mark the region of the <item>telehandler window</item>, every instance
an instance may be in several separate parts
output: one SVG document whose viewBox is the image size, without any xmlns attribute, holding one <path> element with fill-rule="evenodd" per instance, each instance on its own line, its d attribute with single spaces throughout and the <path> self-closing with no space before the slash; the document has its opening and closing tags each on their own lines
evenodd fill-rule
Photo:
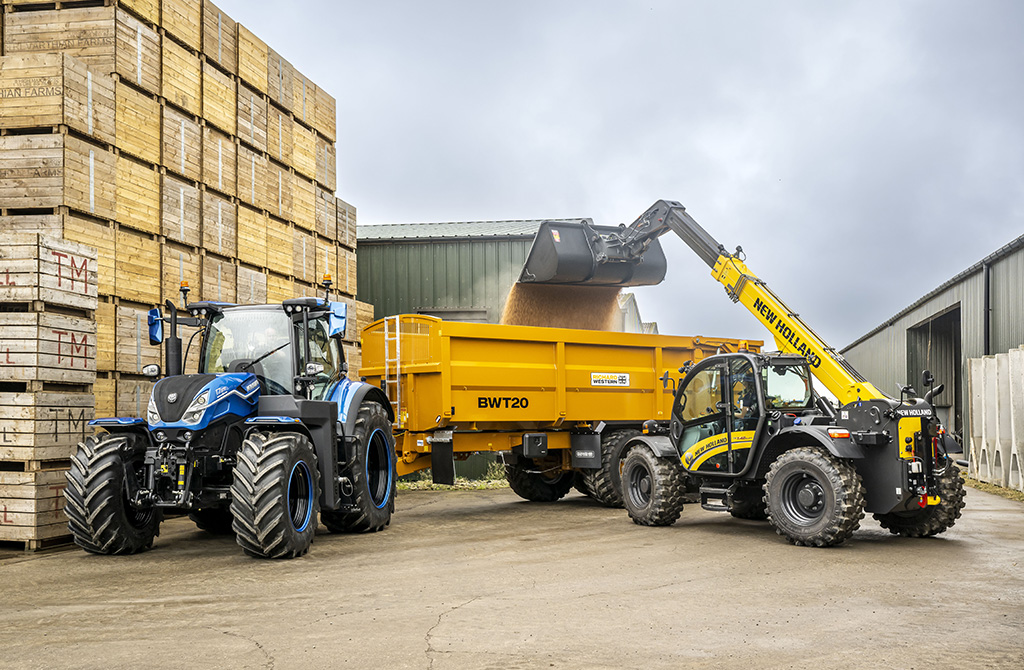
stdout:
<svg viewBox="0 0 1024 670">
<path fill-rule="evenodd" d="M 804 365 L 780 365 L 778 366 L 765 366 L 762 370 L 762 378 L 765 389 L 765 401 L 767 409 L 783 411 L 803 410 L 811 407 L 813 403 L 809 370 Z"/>
<path fill-rule="evenodd" d="M 722 409 L 716 406 L 723 400 L 722 385 L 722 368 L 715 366 L 701 371 L 691 378 L 682 392 L 677 397 L 674 413 L 685 423 L 716 414 L 722 414 Z"/>
<path fill-rule="evenodd" d="M 732 431 L 742 431 L 755 430 L 760 416 L 760 410 L 754 368 L 748 359 L 735 359 L 730 362 L 730 378 L 732 387 L 731 392 L 733 422 Z"/>
</svg>

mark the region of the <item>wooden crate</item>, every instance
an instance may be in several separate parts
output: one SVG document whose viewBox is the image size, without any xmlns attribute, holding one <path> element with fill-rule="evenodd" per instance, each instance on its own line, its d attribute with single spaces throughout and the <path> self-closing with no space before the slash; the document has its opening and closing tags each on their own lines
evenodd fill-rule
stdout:
<svg viewBox="0 0 1024 670">
<path fill-rule="evenodd" d="M 109 378 L 97 378 L 93 385 L 93 392 L 95 400 L 95 412 L 97 417 L 106 418 L 115 416 L 116 410 L 116 380 L 111 377 Z"/>
<path fill-rule="evenodd" d="M 150 364 L 161 364 L 160 348 L 150 344 L 148 336 L 148 321 L 147 310 L 124 306 L 117 306 L 116 311 L 115 338 L 115 368 L 118 372 L 141 374 L 143 367 Z"/>
<path fill-rule="evenodd" d="M 267 218 L 264 213 L 244 205 L 239 205 L 237 217 L 238 227 L 237 235 L 238 251 L 238 258 L 243 262 L 262 268 L 267 266 Z M 239 290 L 241 290 L 241 277 L 239 277 Z"/>
<path fill-rule="evenodd" d="M 240 200 L 257 208 L 269 210 L 272 206 L 276 206 L 276 198 L 271 199 L 268 181 L 269 169 L 268 159 L 261 153 L 255 152 L 243 145 L 238 145 L 238 180 L 237 195 Z"/>
<path fill-rule="evenodd" d="M 336 140 L 336 122 L 337 116 L 336 99 L 323 89 L 318 86 L 315 89 L 315 116 L 313 124 L 314 128 L 322 135 L 327 138 L 332 145 Z"/>
<path fill-rule="evenodd" d="M 98 271 L 96 249 L 73 242 L 34 234 L 0 232 L 0 303 L 30 303 L 34 301 L 86 310 L 95 310 L 97 306 L 97 293 Z"/>
<path fill-rule="evenodd" d="M 237 241 L 237 225 L 236 206 L 227 198 L 209 190 L 204 190 L 201 195 L 202 205 L 202 246 L 208 250 L 224 256 L 232 257 L 236 255 Z"/>
<path fill-rule="evenodd" d="M 116 145 L 120 151 L 134 156 L 153 164 L 158 164 L 160 160 L 161 134 L 161 113 L 159 101 L 119 81 L 115 88 L 116 110 Z"/>
<path fill-rule="evenodd" d="M 343 200 L 337 199 L 338 223 L 338 241 L 342 244 L 351 249 L 356 249 L 356 208 Z"/>
<path fill-rule="evenodd" d="M 51 463 L 44 469 L 31 469 L 23 471 L 0 471 L 0 542 L 18 542 L 27 550 L 32 551 L 71 542 L 67 519 L 64 511 L 67 461 Z"/>
<path fill-rule="evenodd" d="M 315 132 L 295 122 L 292 130 L 293 150 L 293 167 L 300 173 L 310 179 L 315 179 L 317 172 L 316 136 Z"/>
<path fill-rule="evenodd" d="M 198 51 L 202 47 L 203 24 L 203 13 L 201 0 L 162 0 L 162 15 L 161 24 L 168 34 L 179 40 L 188 46 Z"/>
<path fill-rule="evenodd" d="M 0 381 L 27 381 L 36 380 L 69 383 L 89 384 L 95 379 L 96 335 L 96 325 L 94 320 L 53 313 L 13 313 L 0 313 Z"/>
<path fill-rule="evenodd" d="M 291 224 L 268 216 L 267 223 L 267 265 L 269 269 L 284 275 L 293 275 L 292 261 L 293 257 L 292 250 L 292 240 L 293 232 Z"/>
<path fill-rule="evenodd" d="M 121 227 L 116 232 L 115 295 L 123 299 L 148 304 L 156 304 L 160 302 L 161 256 L 159 242 L 152 236 Z"/>
<path fill-rule="evenodd" d="M 272 104 L 268 109 L 268 145 L 267 149 L 270 157 L 289 167 L 293 165 L 293 142 L 292 138 L 293 122 L 288 114 Z"/>
<path fill-rule="evenodd" d="M 317 273 L 317 264 L 316 260 L 318 246 L 315 236 L 296 227 L 290 243 L 292 254 L 291 265 L 293 269 L 292 274 L 301 281 L 310 282 L 318 281 L 320 278 Z"/>
<path fill-rule="evenodd" d="M 202 142 L 202 133 L 200 125 L 190 116 L 184 114 L 169 106 L 163 106 L 163 152 L 162 165 L 168 169 L 191 180 L 197 181 L 201 180 Z"/>
<path fill-rule="evenodd" d="M 293 104 L 291 109 L 296 120 L 311 128 L 316 117 L 316 104 L 315 85 L 299 71 L 293 70 Z"/>
<path fill-rule="evenodd" d="M 116 339 L 115 335 L 117 318 L 117 306 L 112 302 L 99 302 L 95 315 L 97 334 L 96 338 L 97 346 L 96 364 L 98 372 L 109 372 L 115 370 L 115 349 Z"/>
<path fill-rule="evenodd" d="M 267 304 L 267 276 L 260 271 L 239 265 L 236 271 L 236 303 L 241 304 Z"/>
<path fill-rule="evenodd" d="M 145 417 L 154 382 L 150 380 L 127 379 L 122 377 L 117 380 L 116 391 L 116 415 L 126 417 Z M 160 352 L 158 347 L 148 347 L 155 351 Z M 183 349 L 188 339 L 183 337 Z"/>
<path fill-rule="evenodd" d="M 0 393 L 0 461 L 32 461 L 70 458 L 76 444 L 92 433 L 92 429 L 86 424 L 95 417 L 93 395 L 89 393 L 61 392 L 19 393 Z M 0 468 L 0 478 L 5 474 Z"/>
<path fill-rule="evenodd" d="M 45 135 L 13 135 L 0 137 L 0 208 L 8 209 L 68 207 L 103 218 L 113 218 L 115 214 L 115 187 L 116 169 L 115 156 L 110 150 L 70 135 L 56 133 Z"/>
<path fill-rule="evenodd" d="M 236 267 L 230 260 L 211 254 L 207 254 L 202 258 L 203 278 L 202 289 L 203 287 L 202 299 L 207 300 L 232 303 L 236 301 Z"/>
<path fill-rule="evenodd" d="M 119 0 L 119 4 L 127 8 L 144 19 L 152 25 L 157 25 L 160 21 L 160 0 Z"/>
<path fill-rule="evenodd" d="M 291 64 L 272 49 L 268 49 L 268 98 L 285 110 L 292 111 L 293 105 L 294 69 Z"/>
<path fill-rule="evenodd" d="M 272 272 L 267 274 L 267 295 L 266 300 L 267 304 L 278 304 L 286 300 L 294 298 L 299 296 L 294 283 L 290 277 L 282 276 Z"/>
<path fill-rule="evenodd" d="M 194 115 L 202 114 L 202 65 L 199 57 L 191 53 L 185 48 L 170 40 L 164 39 L 162 48 L 163 60 L 162 94 L 167 100 Z"/>
<path fill-rule="evenodd" d="M 111 6 L 61 9 L 51 9 L 40 11 L 8 12 L 4 14 L 4 51 L 6 55 L 24 53 L 61 51 L 82 60 L 99 71 L 108 73 L 113 72 L 113 58 L 115 42 L 115 8 Z"/>
<path fill-rule="evenodd" d="M 114 83 L 109 77 L 94 74 L 83 62 L 61 53 L 14 55 L 0 58 L 0 127 L 7 129 L 18 128 L 39 128 L 66 125 L 101 142 L 114 143 Z"/>
<path fill-rule="evenodd" d="M 290 220 L 292 216 L 293 202 L 292 196 L 293 178 L 290 170 L 270 160 L 268 164 L 269 185 L 272 202 L 269 209 L 270 213 L 280 218 Z"/>
<path fill-rule="evenodd" d="M 202 272 L 200 255 L 197 250 L 183 245 L 167 242 L 162 247 L 162 301 L 171 300 L 181 307 L 180 292 L 181 281 L 186 281 L 191 289 L 190 298 L 194 300 L 196 295 L 201 295 L 201 286 Z"/>
<path fill-rule="evenodd" d="M 268 103 L 261 93 L 243 83 L 239 83 L 237 99 L 237 133 L 240 140 L 258 151 L 263 152 L 267 151 L 267 133 Z"/>
<path fill-rule="evenodd" d="M 204 27 L 203 52 L 209 61 L 214 62 L 222 68 L 233 74 L 237 74 L 237 29 L 235 21 L 208 0 L 204 4 Z"/>
<path fill-rule="evenodd" d="M 203 82 L 204 88 L 202 116 L 209 122 L 230 135 L 234 135 L 237 127 L 236 82 L 230 75 L 226 74 L 208 62 L 203 64 Z"/>
<path fill-rule="evenodd" d="M 337 183 L 336 158 L 336 149 L 334 144 L 317 135 L 315 139 L 316 143 L 316 181 L 332 193 L 336 190 Z"/>
<path fill-rule="evenodd" d="M 113 71 L 124 81 L 132 84 L 154 95 L 161 94 L 161 79 L 162 59 L 160 34 L 152 27 L 118 7 L 116 14 L 116 35 L 115 58 Z M 104 74 L 111 70 L 103 69 Z"/>
<path fill-rule="evenodd" d="M 99 221 L 72 213 L 67 213 L 62 215 L 57 215 L 62 229 L 64 238 L 73 242 L 77 242 L 97 250 L 97 282 L 99 295 L 113 295 L 115 290 L 115 231 L 110 223 Z"/>
<path fill-rule="evenodd" d="M 354 251 L 339 246 L 337 249 L 337 259 L 338 267 L 335 280 L 336 282 L 335 286 L 338 291 L 354 297 L 357 293 L 357 257 Z"/>
<path fill-rule="evenodd" d="M 139 162 L 126 155 L 119 155 L 117 159 L 117 191 L 118 195 L 116 219 L 125 225 L 149 233 L 160 233 L 161 206 L 160 171 L 154 166 Z"/>
<path fill-rule="evenodd" d="M 203 128 L 203 183 L 229 196 L 235 196 L 237 192 L 237 156 L 238 146 L 233 139 L 222 133 L 208 126 Z"/>
<path fill-rule="evenodd" d="M 62 217 L 58 214 L 18 214 L 9 216 L 0 216 L 0 230 L 7 232 L 22 233 L 37 233 L 60 238 L 63 234 L 63 224 Z"/>
<path fill-rule="evenodd" d="M 165 173 L 162 180 L 161 234 L 170 239 L 191 246 L 199 246 L 201 242 L 201 210 L 199 189 L 187 182 Z"/>
<path fill-rule="evenodd" d="M 261 92 L 267 92 L 268 76 L 268 48 L 266 44 L 241 24 L 237 24 L 238 72 L 240 78 Z"/>
<path fill-rule="evenodd" d="M 292 220 L 297 226 L 310 231 L 314 231 L 316 226 L 316 196 L 314 183 L 300 175 L 296 174 L 293 177 L 292 200 Z"/>
<path fill-rule="evenodd" d="M 337 239 L 337 199 L 329 192 L 317 187 L 316 190 L 316 232 L 333 242 Z"/>
</svg>

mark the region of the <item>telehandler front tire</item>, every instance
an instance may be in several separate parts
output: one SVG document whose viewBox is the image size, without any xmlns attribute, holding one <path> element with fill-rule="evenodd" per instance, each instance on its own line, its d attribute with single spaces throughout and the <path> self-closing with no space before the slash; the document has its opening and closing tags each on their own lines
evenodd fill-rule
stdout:
<svg viewBox="0 0 1024 670">
<path fill-rule="evenodd" d="M 945 472 L 937 477 L 940 504 L 905 512 L 897 512 L 873 515 L 880 525 L 891 533 L 907 537 L 930 537 L 943 532 L 954 525 L 965 505 L 964 498 L 964 482 L 960 472 L 952 461 L 947 458 Z"/>
<path fill-rule="evenodd" d="M 316 456 L 308 438 L 304 434 L 288 432 L 253 432 L 245 439 L 237 453 L 230 508 L 237 542 L 249 556 L 267 558 L 293 558 L 304 555 L 309 550 L 318 523 L 319 499 L 319 475 Z"/>
<path fill-rule="evenodd" d="M 630 449 L 624 461 L 621 480 L 624 505 L 630 517 L 635 524 L 647 526 L 671 526 L 680 516 L 684 507 L 685 483 L 685 472 L 680 463 L 656 456 L 650 448 L 640 445 Z"/>
<path fill-rule="evenodd" d="M 850 463 L 836 458 L 818 447 L 800 447 L 785 452 L 773 462 L 767 474 L 765 488 L 765 500 L 770 522 L 778 534 L 799 546 L 827 547 L 841 544 L 857 530 L 864 515 L 865 496 L 861 478 Z"/>
</svg>

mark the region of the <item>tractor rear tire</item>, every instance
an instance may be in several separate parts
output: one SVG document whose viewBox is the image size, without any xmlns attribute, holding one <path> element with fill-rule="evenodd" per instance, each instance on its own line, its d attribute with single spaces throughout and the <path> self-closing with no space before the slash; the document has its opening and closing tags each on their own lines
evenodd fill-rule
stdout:
<svg viewBox="0 0 1024 670">
<path fill-rule="evenodd" d="M 364 533 L 381 531 L 389 525 L 393 513 L 397 486 L 395 448 L 392 426 L 385 409 L 377 402 L 366 402 L 360 406 L 355 423 L 354 435 L 357 441 L 354 463 L 350 469 L 355 511 L 321 511 L 321 520 L 330 531 L 336 533 Z"/>
<path fill-rule="evenodd" d="M 233 527 L 233 518 L 229 508 L 208 508 L 194 510 L 189 513 L 189 517 L 196 525 L 199 529 L 214 535 L 229 535 L 234 533 Z"/>
<path fill-rule="evenodd" d="M 685 490 L 685 472 L 678 460 L 659 458 L 649 447 L 641 445 L 632 448 L 624 459 L 621 479 L 624 505 L 630 517 L 635 524 L 646 526 L 670 526 L 679 518 L 683 510 Z"/>
<path fill-rule="evenodd" d="M 304 434 L 288 432 L 254 432 L 247 437 L 238 451 L 231 490 L 232 500 L 230 508 L 237 542 L 249 556 L 267 558 L 294 558 L 306 554 L 311 545 L 318 522 L 320 490 L 316 455 L 308 438 Z"/>
<path fill-rule="evenodd" d="M 574 485 L 575 472 L 571 471 L 558 470 L 544 471 L 534 463 L 532 459 L 522 458 L 513 465 L 505 464 L 506 478 L 512 490 L 522 498 L 535 502 L 555 502 L 567 495 Z"/>
<path fill-rule="evenodd" d="M 640 431 L 633 429 L 623 429 L 610 432 L 603 436 L 601 443 L 601 467 L 586 473 L 588 486 L 596 500 L 606 507 L 619 508 L 624 506 L 621 475 L 623 460 L 626 454 L 626 445 L 631 438 L 640 435 Z"/>
<path fill-rule="evenodd" d="M 939 504 L 906 512 L 897 512 L 872 515 L 880 524 L 891 533 L 907 537 L 930 537 L 943 532 L 954 525 L 965 505 L 964 498 L 964 482 L 960 472 L 954 463 L 947 459 L 945 473 L 937 477 L 938 493 L 941 500 Z"/>
<path fill-rule="evenodd" d="M 824 547 L 839 545 L 857 530 L 864 515 L 865 496 L 862 481 L 851 463 L 837 458 L 817 447 L 800 447 L 785 452 L 774 461 L 768 471 L 765 487 L 765 500 L 770 522 L 778 534 L 786 538 L 794 545 Z"/>
<path fill-rule="evenodd" d="M 137 509 L 130 504 L 127 495 L 127 476 L 140 477 L 146 446 L 137 436 L 123 433 L 91 436 L 78 446 L 66 476 L 68 484 L 64 491 L 66 501 L 65 512 L 69 520 L 68 526 L 75 543 L 89 552 L 99 554 L 133 554 L 151 548 L 155 536 L 159 534 L 162 511 L 156 508 Z"/>
</svg>

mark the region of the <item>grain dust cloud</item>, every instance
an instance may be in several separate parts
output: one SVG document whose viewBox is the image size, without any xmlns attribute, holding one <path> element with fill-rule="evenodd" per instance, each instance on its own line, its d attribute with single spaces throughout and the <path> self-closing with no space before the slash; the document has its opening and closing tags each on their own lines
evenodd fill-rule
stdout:
<svg viewBox="0 0 1024 670">
<path fill-rule="evenodd" d="M 617 320 L 620 313 L 618 302 L 619 287 L 602 286 L 576 286 L 517 283 L 513 285 L 506 302 L 501 319 L 501 324 L 598 330 L 616 330 Z"/>
</svg>

